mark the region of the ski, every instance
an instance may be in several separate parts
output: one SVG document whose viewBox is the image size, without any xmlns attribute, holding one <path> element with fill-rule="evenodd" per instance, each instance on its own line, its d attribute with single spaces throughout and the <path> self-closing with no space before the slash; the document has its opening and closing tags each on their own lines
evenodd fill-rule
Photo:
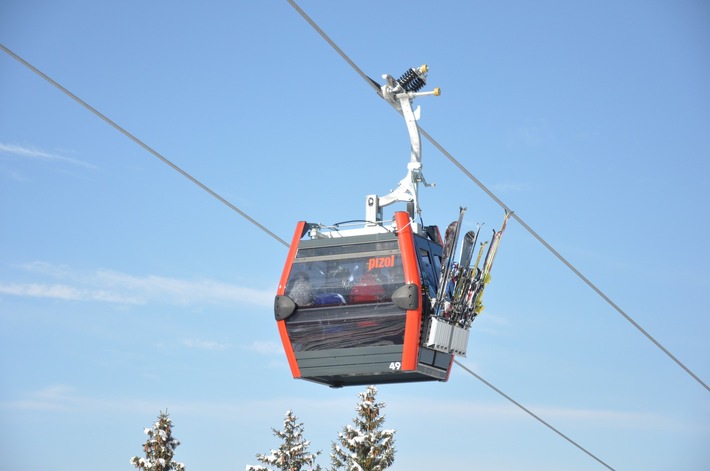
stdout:
<svg viewBox="0 0 710 471">
<path fill-rule="evenodd" d="M 485 260 L 484 265 L 484 277 L 489 274 L 502 236 L 504 232 L 507 225 L 507 222 L 512 213 L 507 211 L 506 212 L 503 223 L 500 230 L 498 232 L 494 232 L 493 238 L 491 242 L 491 246 Z"/>
<path fill-rule="evenodd" d="M 451 255 L 453 252 L 453 244 L 454 236 L 458 223 L 457 221 L 453 221 L 447 228 L 445 232 L 442 251 L 441 265 L 439 274 L 439 278 L 437 286 L 436 297 L 434 301 L 432 312 L 437 313 L 438 308 L 444 297 L 443 290 L 444 282 L 449 266 Z"/>
<path fill-rule="evenodd" d="M 483 252 L 488 243 L 488 241 L 486 241 L 481 243 L 475 264 L 473 265 L 477 270 L 483 254 Z"/>
<path fill-rule="evenodd" d="M 447 297 L 448 287 L 453 268 L 453 264 L 454 252 L 457 245 L 458 237 L 462 221 L 466 208 L 460 206 L 460 211 L 458 220 L 451 223 L 447 228 L 445 235 L 444 245 L 442 255 L 442 261 L 437 292 L 437 296 L 434 307 L 434 311 L 436 315 L 440 315 L 442 306 Z"/>
<path fill-rule="evenodd" d="M 479 224 L 478 224 L 473 243 L 472 251 L 475 250 L 475 247 L 478 241 L 480 231 L 483 225 L 483 223 Z M 475 266 L 474 264 L 474 269 L 477 265 L 477 262 Z"/>
<path fill-rule="evenodd" d="M 468 231 L 464 236 L 461 250 L 461 254 L 459 260 L 459 267 L 463 270 L 468 269 L 471 261 L 475 245 L 476 231 Z"/>
<path fill-rule="evenodd" d="M 493 234 L 488 247 L 488 250 L 484 259 L 482 269 L 482 274 L 484 279 L 490 269 L 497 247 L 497 243 L 499 240 L 498 233 L 493 229 Z"/>
<path fill-rule="evenodd" d="M 484 308 L 481 299 L 486 286 L 490 281 L 490 273 L 497 250 L 502 236 L 507 225 L 508 220 L 513 213 L 507 210 L 500 231 L 495 231 L 487 254 L 483 266 L 478 292 L 474 298 L 473 303 L 473 316 L 471 322 Z"/>
<path fill-rule="evenodd" d="M 481 225 L 478 225 L 477 231 L 468 231 L 464 236 L 458 266 L 452 277 L 455 283 L 449 309 L 445 313 L 451 322 L 455 324 L 463 324 L 465 317 L 466 300 L 473 282 L 472 276 L 475 275 L 475 269 L 470 266 L 478 235 Z"/>
</svg>

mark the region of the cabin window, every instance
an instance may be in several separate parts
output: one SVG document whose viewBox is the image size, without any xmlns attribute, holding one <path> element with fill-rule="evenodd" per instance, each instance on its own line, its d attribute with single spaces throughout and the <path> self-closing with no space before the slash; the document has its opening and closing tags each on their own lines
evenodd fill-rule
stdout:
<svg viewBox="0 0 710 471">
<path fill-rule="evenodd" d="M 299 309 L 286 320 L 286 326 L 293 350 L 297 352 L 364 347 L 403 345 L 404 339 L 406 313 L 392 303 L 387 304 L 355 304 L 340 306 L 315 306 L 310 309 Z"/>
<path fill-rule="evenodd" d="M 363 251 L 353 254 L 351 249 L 347 254 L 331 253 L 334 247 L 326 247 L 325 253 L 312 250 L 308 257 L 297 257 L 294 261 L 286 287 L 285 294 L 294 300 L 299 308 L 305 308 L 332 305 L 390 302 L 392 293 L 404 283 L 404 274 L 401 259 L 398 250 L 370 251 Z M 342 251 L 344 247 L 336 247 Z"/>
<path fill-rule="evenodd" d="M 286 320 L 286 327 L 295 352 L 404 344 L 406 312 L 392 303 L 391 296 L 395 290 L 405 284 L 403 267 L 398 242 L 394 240 L 381 240 L 341 246 L 331 245 L 299 248 L 291 268 L 284 294 L 293 299 L 297 306 L 296 312 Z"/>
</svg>

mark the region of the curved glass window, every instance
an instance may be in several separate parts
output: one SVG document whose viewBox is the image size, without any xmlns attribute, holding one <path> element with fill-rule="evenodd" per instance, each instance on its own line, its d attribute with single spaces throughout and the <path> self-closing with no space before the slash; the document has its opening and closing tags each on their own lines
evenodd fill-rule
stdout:
<svg viewBox="0 0 710 471">
<path fill-rule="evenodd" d="M 349 246 L 300 249 L 291 269 L 285 292 L 301 309 L 331 305 L 389 302 L 394 291 L 404 284 L 404 274 L 401 259 L 396 241 L 353 245 Z"/>
<path fill-rule="evenodd" d="M 286 319 L 286 327 L 295 352 L 404 344 L 406 311 L 394 305 L 391 299 L 392 293 L 404 284 L 404 273 L 397 239 L 373 241 L 339 246 L 331 244 L 319 246 L 317 241 L 305 248 L 299 248 L 291 269 L 284 294 L 293 299 L 297 306 L 296 312 Z"/>
</svg>

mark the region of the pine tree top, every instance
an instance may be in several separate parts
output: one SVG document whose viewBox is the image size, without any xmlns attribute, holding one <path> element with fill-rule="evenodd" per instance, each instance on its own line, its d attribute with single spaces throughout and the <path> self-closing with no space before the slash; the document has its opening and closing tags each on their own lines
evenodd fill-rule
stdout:
<svg viewBox="0 0 710 471">
<path fill-rule="evenodd" d="M 297 418 L 290 409 L 285 414 L 283 430 L 272 428 L 273 434 L 283 441 L 277 450 L 271 449 L 269 454 L 257 454 L 256 457 L 261 463 L 282 471 L 292 471 L 311 470 L 320 471 L 321 467 L 315 464 L 315 460 L 321 451 L 314 453 L 308 453 L 308 448 L 310 445 L 310 441 L 304 439 L 303 434 L 304 428 L 303 423 L 299 423 Z M 268 467 L 261 466 L 247 465 L 246 471 L 271 471 Z"/>
<path fill-rule="evenodd" d="M 353 425 L 346 425 L 338 435 L 338 443 L 332 443 L 331 462 L 334 471 L 344 468 L 349 471 L 357 470 L 368 471 L 381 471 L 393 464 L 395 451 L 394 444 L 395 429 L 382 429 L 385 417 L 380 414 L 385 404 L 376 400 L 377 388 L 370 385 L 365 391 L 358 394 L 360 400 L 356 406 L 357 415 L 353 420 Z"/>
<path fill-rule="evenodd" d="M 169 471 L 184 471 L 186 466 L 182 463 L 172 461 L 174 453 L 176 447 L 180 445 L 180 441 L 172 437 L 172 422 L 168 415 L 167 411 L 159 413 L 158 420 L 153 424 L 153 428 L 145 428 L 144 433 L 149 437 L 143 445 L 143 447 L 146 457 L 142 458 L 135 456 L 131 458 L 130 463 L 136 468 L 140 470 Z"/>
</svg>

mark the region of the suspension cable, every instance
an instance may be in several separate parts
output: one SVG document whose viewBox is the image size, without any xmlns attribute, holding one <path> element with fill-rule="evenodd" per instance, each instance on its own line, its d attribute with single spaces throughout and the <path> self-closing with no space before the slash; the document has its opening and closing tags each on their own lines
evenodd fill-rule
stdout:
<svg viewBox="0 0 710 471">
<path fill-rule="evenodd" d="M 502 396 L 532 417 L 573 445 L 607 468 L 613 471 L 615 469 L 611 467 L 606 463 L 563 433 L 558 430 L 554 427 L 505 393 L 454 358 L 454 362 L 460 367 L 490 388 Z"/>
<path fill-rule="evenodd" d="M 512 212 L 512 216 L 526 230 L 585 283 L 591 288 L 640 332 L 710 393 L 710 387 L 704 382 L 657 340 L 637 323 L 633 318 L 624 311 L 557 251 L 526 223 L 501 200 L 423 129 L 419 127 L 421 134 L 425 137 L 445 156 L 501 207 L 507 211 Z M 290 5 L 318 32 L 355 71 L 370 86 L 378 90 L 376 85 L 328 36 L 293 0 L 287 0 Z"/>
<path fill-rule="evenodd" d="M 75 101 L 143 148 L 202 189 L 279 242 L 288 247 L 288 243 L 217 193 L 198 180 L 187 172 L 169 160 L 112 120 L 91 106 L 54 80 L 0 43 L 0 49 L 41 77 Z"/>
<path fill-rule="evenodd" d="M 456 159 L 424 130 L 420 128 L 420 132 L 445 156 L 499 205 L 507 211 L 512 213 L 512 217 L 526 230 L 577 276 L 629 322 L 641 333 L 662 351 L 701 385 L 710 392 L 708 385 L 704 382 L 675 356 L 614 302 L 599 288 L 554 248 L 514 212 L 488 188 L 479 180 L 473 175 Z"/>
</svg>

